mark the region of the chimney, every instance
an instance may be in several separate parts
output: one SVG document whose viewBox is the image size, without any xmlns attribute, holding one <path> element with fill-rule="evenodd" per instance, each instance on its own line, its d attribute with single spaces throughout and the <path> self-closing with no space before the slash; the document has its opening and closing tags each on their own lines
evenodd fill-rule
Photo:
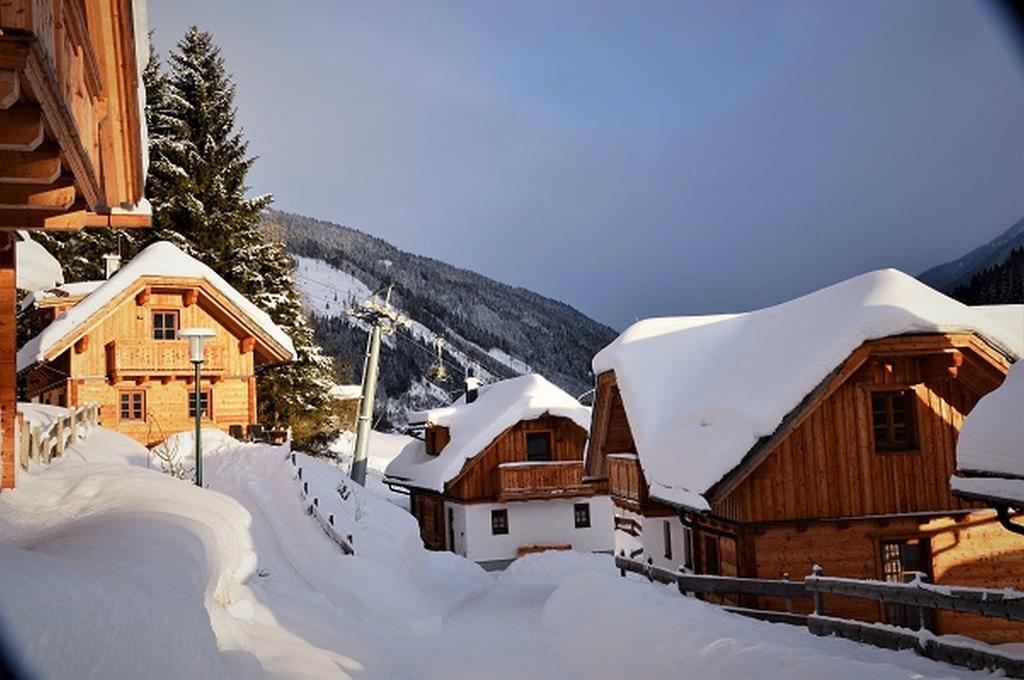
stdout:
<svg viewBox="0 0 1024 680">
<path fill-rule="evenodd" d="M 467 370 L 465 400 L 467 405 L 475 402 L 478 396 L 478 392 L 481 382 L 475 375 L 475 371 L 472 367 Z"/>
<path fill-rule="evenodd" d="M 109 279 L 120 269 L 121 263 L 121 256 L 116 254 L 107 254 L 103 256 L 105 268 L 105 278 Z"/>
</svg>

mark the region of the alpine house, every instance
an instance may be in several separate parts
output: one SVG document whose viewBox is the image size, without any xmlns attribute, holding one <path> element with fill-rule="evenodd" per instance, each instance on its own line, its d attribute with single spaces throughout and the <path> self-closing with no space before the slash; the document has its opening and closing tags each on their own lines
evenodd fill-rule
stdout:
<svg viewBox="0 0 1024 680">
<path fill-rule="evenodd" d="M 412 414 L 409 421 L 422 427 L 423 440 L 410 443 L 387 467 L 385 482 L 410 490 L 411 509 L 420 526 L 423 542 L 428 549 L 453 551 L 490 567 L 501 567 L 522 554 L 548 549 L 573 549 L 583 551 L 610 551 L 612 547 L 611 503 L 604 488 L 584 481 L 583 461 L 591 410 L 541 376 L 532 374 L 478 387 L 471 383 L 465 395 L 448 407 Z"/>
<path fill-rule="evenodd" d="M 98 403 L 103 424 L 150 446 L 193 425 L 197 407 L 207 425 L 240 435 L 245 427 L 256 423 L 257 401 L 255 370 L 258 365 L 294 361 L 295 353 L 291 339 L 271 318 L 206 265 L 167 242 L 153 243 L 104 281 L 78 282 L 31 295 L 37 314 L 45 314 L 50 322 L 38 335 L 28 341 L 17 354 L 18 371 L 24 374 L 29 400 L 62 406 Z M 189 361 L 188 342 L 180 336 L 181 328 L 206 326 L 216 334 L 206 342 L 198 405 L 195 398 L 193 368 Z"/>
<path fill-rule="evenodd" d="M 597 390 L 587 462 L 588 477 L 608 480 L 615 507 L 616 553 L 638 552 L 656 565 L 700 573 L 762 578 L 802 577 L 821 564 L 827 575 L 900 581 L 922 572 L 935 581 L 984 586 L 1024 587 L 1024 548 L 1014 535 L 1002 530 L 992 510 L 953 496 L 948 481 L 956 468 L 955 449 L 959 428 L 978 400 L 1002 384 L 1010 365 L 1024 353 L 1024 339 L 996 315 L 962 305 L 895 269 L 871 272 L 773 307 L 742 314 L 649 319 L 634 324 L 593 359 Z M 912 616 L 905 608 L 841 599 L 829 608 L 839 616 L 904 624 Z M 968 616 L 944 612 L 931 625 L 946 634 L 973 628 Z M 1021 627 L 1002 622 L 985 630 L 992 640 L 1020 639 Z M 767 609 L 783 603 L 753 599 L 748 605 Z"/>
</svg>

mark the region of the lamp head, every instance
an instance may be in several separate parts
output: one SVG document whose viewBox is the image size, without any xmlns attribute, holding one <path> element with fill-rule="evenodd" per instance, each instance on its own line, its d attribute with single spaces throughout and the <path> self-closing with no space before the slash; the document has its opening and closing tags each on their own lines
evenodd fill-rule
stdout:
<svg viewBox="0 0 1024 680">
<path fill-rule="evenodd" d="M 204 359 L 204 354 L 203 345 L 206 338 L 214 337 L 215 333 L 212 329 L 206 328 L 187 328 L 179 331 L 179 337 L 187 339 L 189 343 L 189 358 L 192 363 L 202 363 Z"/>
</svg>

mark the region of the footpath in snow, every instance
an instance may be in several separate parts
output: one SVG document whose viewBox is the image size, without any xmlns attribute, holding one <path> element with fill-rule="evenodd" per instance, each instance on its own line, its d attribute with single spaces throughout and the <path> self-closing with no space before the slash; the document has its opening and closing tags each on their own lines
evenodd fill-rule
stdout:
<svg viewBox="0 0 1024 680">
<path fill-rule="evenodd" d="M 610 557 L 552 552 L 519 560 L 503 573 L 490 574 L 456 555 L 424 551 L 412 516 L 370 490 L 354 487 L 336 465 L 297 453 L 294 466 L 285 448 L 215 439 L 205 459 L 206 490 L 147 467 L 147 450 L 119 434 L 100 429 L 53 464 L 22 476 L 20 488 L 0 497 L 0 613 L 7 642 L 34 676 L 45 678 L 320 678 L 355 677 L 538 678 L 542 677 L 865 678 L 968 677 L 972 673 L 902 652 L 890 652 L 835 639 L 815 638 L 802 629 L 748 620 L 643 581 L 619 578 Z M 337 530 L 351 535 L 356 554 L 346 557 L 306 512 L 295 476 L 298 465 L 325 513 L 334 514 Z"/>
</svg>

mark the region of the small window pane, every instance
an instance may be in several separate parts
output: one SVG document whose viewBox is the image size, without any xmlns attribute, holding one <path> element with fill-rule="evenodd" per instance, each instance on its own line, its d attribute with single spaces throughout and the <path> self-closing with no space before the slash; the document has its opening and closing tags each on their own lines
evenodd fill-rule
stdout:
<svg viewBox="0 0 1024 680">
<path fill-rule="evenodd" d="M 575 528 L 588 528 L 591 526 L 590 511 L 589 503 L 574 504 L 574 512 Z"/>
<path fill-rule="evenodd" d="M 159 340 L 172 340 L 177 339 L 178 329 L 178 313 L 175 311 L 162 311 L 153 313 L 153 338 Z"/>
<path fill-rule="evenodd" d="M 210 391 L 202 391 L 200 394 L 200 406 L 203 418 L 211 418 L 211 412 L 210 405 L 212 401 L 212 395 Z M 189 391 L 188 396 L 188 416 L 194 418 L 196 414 L 195 403 L 195 391 Z"/>
<path fill-rule="evenodd" d="M 507 509 L 499 509 L 497 510 L 492 510 L 491 515 L 492 535 L 501 535 L 509 533 Z"/>
<path fill-rule="evenodd" d="M 122 392 L 120 395 L 120 418 L 126 420 L 142 420 L 144 417 L 144 392 Z"/>
<path fill-rule="evenodd" d="M 551 434 L 548 432 L 532 432 L 526 434 L 527 452 L 527 460 L 533 462 L 551 461 Z"/>
</svg>

